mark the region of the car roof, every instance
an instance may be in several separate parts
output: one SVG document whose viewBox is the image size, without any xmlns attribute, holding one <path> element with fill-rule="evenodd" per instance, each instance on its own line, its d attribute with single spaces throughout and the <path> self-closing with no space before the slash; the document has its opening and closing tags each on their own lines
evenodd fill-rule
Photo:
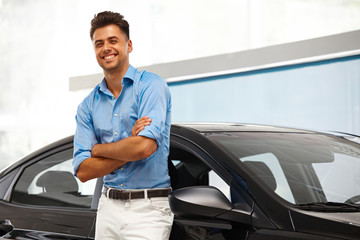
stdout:
<svg viewBox="0 0 360 240">
<path fill-rule="evenodd" d="M 207 122 L 180 122 L 172 124 L 174 126 L 185 127 L 200 132 L 285 132 L 308 133 L 314 132 L 315 131 L 285 127 L 267 125 L 253 124 L 231 123 L 211 122 L 213 123 Z"/>
<path fill-rule="evenodd" d="M 193 132 L 196 132 L 200 134 L 206 133 L 235 132 L 247 132 L 280 133 L 291 133 L 314 134 L 319 134 L 330 135 L 334 137 L 342 138 L 360 144 L 360 136 L 355 134 L 337 131 L 332 131 L 318 130 L 289 127 L 269 125 L 257 124 L 236 123 L 220 122 L 181 122 L 177 123 L 172 123 L 172 132 L 182 131 L 182 129 L 189 129 Z M 175 127 L 177 130 L 173 131 Z"/>
</svg>

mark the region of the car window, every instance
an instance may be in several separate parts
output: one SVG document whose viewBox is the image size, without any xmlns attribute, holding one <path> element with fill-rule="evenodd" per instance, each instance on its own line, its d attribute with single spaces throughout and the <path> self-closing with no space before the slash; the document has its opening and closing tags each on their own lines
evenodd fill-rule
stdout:
<svg viewBox="0 0 360 240">
<path fill-rule="evenodd" d="M 271 178 L 269 181 L 269 175 L 273 178 L 274 186 L 272 190 L 280 196 L 291 203 L 295 203 L 295 201 L 290 188 L 287 180 L 278 160 L 274 154 L 270 153 L 261 154 L 245 157 L 239 159 L 246 164 L 250 169 L 254 171 L 257 176 L 260 176 L 261 180 L 263 180 L 265 184 L 269 184 L 271 189 Z M 258 171 L 253 168 L 260 169 L 262 165 L 265 169 L 265 165 L 270 171 L 268 175 L 262 174 L 258 174 L 259 169 Z M 266 175 L 267 179 L 263 179 Z M 256 167 L 255 164 L 253 164 L 256 163 Z"/>
<path fill-rule="evenodd" d="M 229 200 L 230 201 L 231 201 L 230 188 L 230 187 L 217 173 L 212 170 L 209 173 L 209 186 L 211 186 L 215 187 L 221 191 Z"/>
<path fill-rule="evenodd" d="M 72 159 L 72 149 L 67 149 L 67 150 L 54 154 L 30 165 L 25 168 L 15 186 L 11 201 L 14 203 L 18 203 L 30 205 L 45 206 L 77 207 L 80 208 L 90 208 L 96 183 L 96 180 L 91 180 L 85 183 L 80 182 L 73 174 Z"/>
<path fill-rule="evenodd" d="M 207 137 L 223 146 L 229 151 L 251 170 L 252 177 L 264 181 L 264 187 L 269 188 L 279 196 L 291 203 L 302 205 L 316 202 L 359 203 L 360 161 L 360 146 L 354 141 L 349 141 L 345 138 L 324 134 L 308 132 L 287 133 L 283 132 L 232 132 L 230 133 L 216 133 L 208 134 Z"/>
<path fill-rule="evenodd" d="M 313 166 L 318 176 L 324 192 L 328 202 L 345 202 L 357 195 L 353 193 L 358 192 L 359 194 L 360 184 L 360 172 L 359 155 L 357 157 L 339 153 L 334 153 L 334 160 L 333 162 L 318 164 L 320 163 L 314 163 Z M 358 201 L 353 202 L 358 204 Z M 346 162 L 346 164 L 342 163 Z"/>
</svg>

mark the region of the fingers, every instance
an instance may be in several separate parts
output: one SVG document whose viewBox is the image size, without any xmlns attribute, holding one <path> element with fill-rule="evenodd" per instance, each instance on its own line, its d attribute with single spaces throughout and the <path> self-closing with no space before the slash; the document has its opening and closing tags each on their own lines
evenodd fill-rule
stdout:
<svg viewBox="0 0 360 240">
<path fill-rule="evenodd" d="M 141 127 L 135 131 L 135 135 L 137 136 L 145 127 L 146 126 L 143 126 Z"/>
<path fill-rule="evenodd" d="M 137 121 L 134 126 L 137 126 L 135 127 L 139 128 L 150 125 L 150 124 L 152 120 L 153 119 L 151 119 L 147 116 L 145 116 L 141 118 L 137 120 Z"/>
<path fill-rule="evenodd" d="M 143 126 L 144 125 L 149 125 L 151 123 L 151 119 L 147 116 L 145 116 L 141 118 L 136 121 L 135 125 Z"/>
<path fill-rule="evenodd" d="M 145 116 L 141 118 L 136 121 L 132 129 L 131 135 L 133 136 L 137 136 L 145 127 L 146 126 L 150 125 L 150 124 L 152 120 L 147 116 Z"/>
</svg>

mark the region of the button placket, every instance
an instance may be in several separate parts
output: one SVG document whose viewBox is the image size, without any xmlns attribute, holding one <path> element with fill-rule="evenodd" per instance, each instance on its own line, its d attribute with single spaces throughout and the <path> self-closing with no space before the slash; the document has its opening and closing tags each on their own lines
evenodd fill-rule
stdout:
<svg viewBox="0 0 360 240">
<path fill-rule="evenodd" d="M 116 138 L 114 139 L 115 141 L 119 140 L 118 138 L 120 135 L 120 131 L 118 122 L 120 118 L 119 107 L 118 107 L 120 99 L 121 99 L 120 96 L 119 96 L 115 103 L 114 102 L 112 117 L 113 115 L 112 125 L 113 123 L 113 136 Z M 121 93 L 120 94 L 121 96 Z"/>
</svg>

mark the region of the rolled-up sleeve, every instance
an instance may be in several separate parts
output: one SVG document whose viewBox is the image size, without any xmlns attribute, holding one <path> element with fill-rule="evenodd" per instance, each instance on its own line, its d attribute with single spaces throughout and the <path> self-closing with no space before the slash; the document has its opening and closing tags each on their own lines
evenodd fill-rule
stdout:
<svg viewBox="0 0 360 240">
<path fill-rule="evenodd" d="M 166 82 L 162 78 L 155 74 L 150 74 L 145 77 L 141 83 L 140 87 L 139 106 L 139 118 L 145 116 L 149 116 L 152 120 L 151 124 L 145 127 L 138 135 L 154 139 L 158 146 L 163 140 L 164 132 L 166 128 L 165 128 L 167 113 L 169 110 L 168 108 L 171 104 L 171 98 L 169 89 Z"/>
<path fill-rule="evenodd" d="M 74 173 L 75 177 L 79 166 L 84 160 L 91 157 L 91 150 L 94 145 L 98 143 L 95 133 L 91 116 L 87 102 L 84 100 L 79 106 L 77 112 L 75 119 L 76 119 L 76 130 L 74 138 L 74 146 L 73 165 Z"/>
</svg>

